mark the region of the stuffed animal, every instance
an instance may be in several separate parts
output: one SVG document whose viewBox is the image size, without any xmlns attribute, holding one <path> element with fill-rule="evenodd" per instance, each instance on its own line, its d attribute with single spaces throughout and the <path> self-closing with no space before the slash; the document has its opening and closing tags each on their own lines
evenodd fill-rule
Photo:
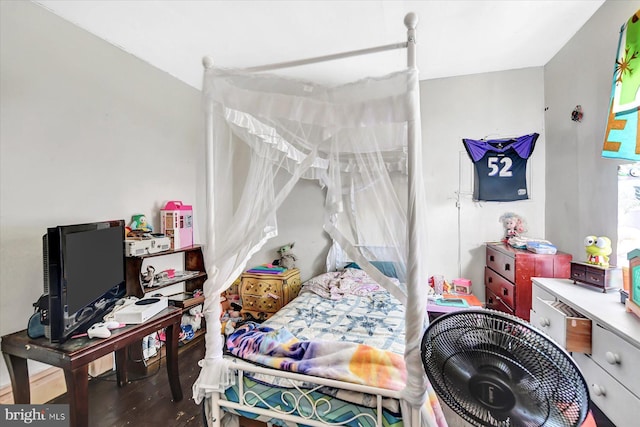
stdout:
<svg viewBox="0 0 640 427">
<path fill-rule="evenodd" d="M 512 212 L 508 212 L 499 217 L 499 222 L 501 222 L 503 226 L 505 231 L 504 240 L 506 241 L 513 237 L 519 237 L 522 233 L 526 232 L 526 227 L 524 219 L 518 215 Z"/>
<path fill-rule="evenodd" d="M 183 314 L 181 321 L 181 325 L 184 326 L 188 325 L 191 326 L 191 330 L 194 332 L 200 329 L 202 325 L 202 320 L 203 316 L 202 309 L 202 305 L 198 305 L 188 310 L 188 314 Z"/>
<path fill-rule="evenodd" d="M 295 243 L 291 243 L 281 247 L 278 251 L 280 258 L 273 262 L 274 265 L 278 265 L 284 268 L 289 269 L 295 268 L 295 263 L 297 260 L 297 255 L 293 254 L 292 249 Z"/>
<path fill-rule="evenodd" d="M 132 218 L 131 222 L 129 226 L 132 230 L 140 230 L 149 233 L 153 231 L 152 225 L 148 223 L 147 218 L 144 214 L 134 214 Z"/>
<path fill-rule="evenodd" d="M 607 237 L 603 236 L 598 237 L 596 236 L 586 236 L 584 242 L 587 255 L 587 263 L 600 266 L 605 268 L 609 268 L 609 256 L 612 252 L 611 240 Z"/>
</svg>

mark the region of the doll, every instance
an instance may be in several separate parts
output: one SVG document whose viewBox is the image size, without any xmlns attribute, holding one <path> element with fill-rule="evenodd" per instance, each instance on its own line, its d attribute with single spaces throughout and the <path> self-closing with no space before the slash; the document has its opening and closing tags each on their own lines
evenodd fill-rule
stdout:
<svg viewBox="0 0 640 427">
<path fill-rule="evenodd" d="M 525 223 L 523 218 L 516 214 L 511 212 L 507 212 L 500 217 L 499 220 L 502 224 L 505 230 L 504 241 L 508 241 L 511 237 L 520 237 L 522 233 L 526 231 Z"/>
</svg>

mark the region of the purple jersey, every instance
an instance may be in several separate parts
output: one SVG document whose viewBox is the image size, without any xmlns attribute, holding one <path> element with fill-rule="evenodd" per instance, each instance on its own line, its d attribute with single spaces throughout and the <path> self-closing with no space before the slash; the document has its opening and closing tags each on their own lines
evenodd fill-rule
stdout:
<svg viewBox="0 0 640 427">
<path fill-rule="evenodd" d="M 527 161 L 534 149 L 539 134 L 535 133 L 510 139 L 482 140 L 463 139 L 463 143 L 467 152 L 474 164 L 474 200 L 489 201 L 511 201 L 528 199 L 526 176 L 526 169 Z"/>
</svg>

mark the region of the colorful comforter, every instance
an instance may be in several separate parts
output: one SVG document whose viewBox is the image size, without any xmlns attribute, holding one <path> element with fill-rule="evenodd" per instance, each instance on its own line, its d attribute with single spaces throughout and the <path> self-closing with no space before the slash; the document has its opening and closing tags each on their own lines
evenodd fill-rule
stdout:
<svg viewBox="0 0 640 427">
<path fill-rule="evenodd" d="M 249 322 L 238 329 L 227 338 L 227 350 L 235 356 L 272 368 L 358 384 L 385 388 L 392 390 L 400 390 L 405 386 L 406 372 L 403 356 L 388 351 L 382 350 L 366 345 L 351 342 L 313 341 L 300 341 L 286 329 L 274 329 Z"/>
</svg>

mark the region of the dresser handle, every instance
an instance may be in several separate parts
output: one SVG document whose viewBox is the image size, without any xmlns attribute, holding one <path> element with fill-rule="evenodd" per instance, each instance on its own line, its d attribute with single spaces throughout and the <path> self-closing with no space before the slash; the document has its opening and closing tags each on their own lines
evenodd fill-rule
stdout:
<svg viewBox="0 0 640 427">
<path fill-rule="evenodd" d="M 550 326 L 550 320 L 547 318 L 544 317 L 540 318 L 539 322 L 542 327 L 546 327 Z"/>
<path fill-rule="evenodd" d="M 592 386 L 594 391 L 594 394 L 597 396 L 606 396 L 606 390 L 604 387 L 597 384 L 593 384 Z"/>
<path fill-rule="evenodd" d="M 506 263 L 508 264 L 505 264 L 504 270 L 506 271 L 510 271 L 510 264 Z"/>
<path fill-rule="evenodd" d="M 493 255 L 490 255 L 489 258 L 490 262 L 494 262 L 495 260 Z"/>
<path fill-rule="evenodd" d="M 508 296 L 508 290 L 506 288 L 502 288 L 502 292 L 503 296 Z"/>
<path fill-rule="evenodd" d="M 608 351 L 605 354 L 605 358 L 608 363 L 613 365 L 618 364 L 620 364 L 621 360 L 619 354 Z"/>
</svg>

